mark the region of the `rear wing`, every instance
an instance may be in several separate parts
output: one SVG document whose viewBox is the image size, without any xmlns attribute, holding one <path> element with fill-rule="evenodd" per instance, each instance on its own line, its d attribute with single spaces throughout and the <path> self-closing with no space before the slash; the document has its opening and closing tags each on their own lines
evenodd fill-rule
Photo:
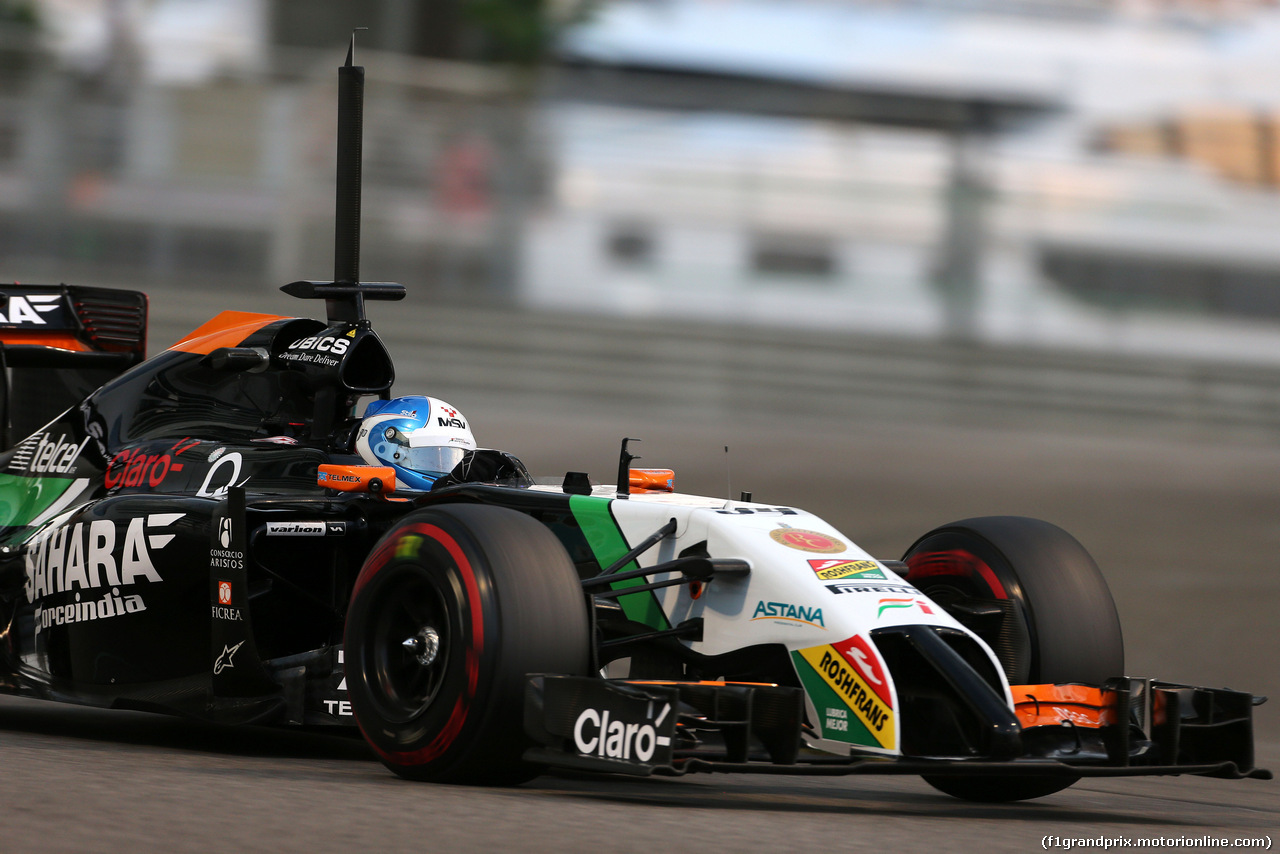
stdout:
<svg viewBox="0 0 1280 854">
<path fill-rule="evenodd" d="M 148 298 L 140 292 L 64 285 L 0 285 L 0 433 L 0 446 L 8 447 L 12 439 L 25 437 L 107 381 L 145 359 Z"/>
</svg>

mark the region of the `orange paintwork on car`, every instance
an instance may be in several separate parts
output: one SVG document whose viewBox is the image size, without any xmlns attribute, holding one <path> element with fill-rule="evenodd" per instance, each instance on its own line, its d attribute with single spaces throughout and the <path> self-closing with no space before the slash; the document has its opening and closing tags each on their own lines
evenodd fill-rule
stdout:
<svg viewBox="0 0 1280 854">
<path fill-rule="evenodd" d="M 629 474 L 629 491 L 633 494 L 660 493 L 674 493 L 674 471 L 669 469 L 649 468 L 631 468 Z"/>
<path fill-rule="evenodd" d="M 3 333 L 3 340 L 7 346 L 36 346 L 54 348 L 79 352 L 91 352 L 93 348 L 81 341 L 71 332 L 48 332 L 6 329 Z"/>
<path fill-rule="evenodd" d="M 1013 685 L 1011 690 L 1015 703 L 1015 711 L 1023 728 L 1035 726 L 1050 725 L 1056 726 L 1066 721 L 1076 726 L 1088 728 L 1097 728 L 1115 723 L 1117 716 L 1117 696 L 1115 692 L 1077 684 L 1043 684 L 1039 685 Z"/>
<path fill-rule="evenodd" d="M 217 349 L 224 347 L 234 347 L 239 345 L 252 333 L 273 322 L 288 319 L 281 316 L 239 311 L 224 311 L 219 314 L 171 346 L 170 350 L 207 355 Z"/>
</svg>

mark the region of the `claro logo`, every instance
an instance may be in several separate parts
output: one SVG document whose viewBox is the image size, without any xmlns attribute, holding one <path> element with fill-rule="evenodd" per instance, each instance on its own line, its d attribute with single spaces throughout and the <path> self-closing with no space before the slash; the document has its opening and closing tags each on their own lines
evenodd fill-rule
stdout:
<svg viewBox="0 0 1280 854">
<path fill-rule="evenodd" d="M 662 725 L 671 708 L 668 702 L 652 722 L 633 723 L 610 719 L 610 712 L 588 708 L 583 710 L 576 719 L 573 731 L 575 745 L 582 754 L 622 760 L 635 759 L 645 763 L 652 758 L 657 747 L 670 745 L 670 737 L 658 735 L 656 729 Z"/>
</svg>

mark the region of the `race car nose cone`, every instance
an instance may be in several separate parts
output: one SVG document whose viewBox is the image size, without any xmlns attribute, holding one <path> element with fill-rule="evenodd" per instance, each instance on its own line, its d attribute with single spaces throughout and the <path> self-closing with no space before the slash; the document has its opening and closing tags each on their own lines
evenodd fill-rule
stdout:
<svg viewBox="0 0 1280 854">
<path fill-rule="evenodd" d="M 433 627 L 423 626 L 417 634 L 408 638 L 402 642 L 402 647 L 409 653 L 414 655 L 419 663 L 423 666 L 430 666 L 437 657 L 440 646 L 440 638 L 438 632 Z"/>
</svg>

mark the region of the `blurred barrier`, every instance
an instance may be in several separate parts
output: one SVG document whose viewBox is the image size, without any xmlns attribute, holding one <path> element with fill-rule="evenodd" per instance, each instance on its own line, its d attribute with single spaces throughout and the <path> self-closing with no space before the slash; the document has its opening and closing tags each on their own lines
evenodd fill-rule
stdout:
<svg viewBox="0 0 1280 854">
<path fill-rule="evenodd" d="M 406 303 L 374 307 L 370 317 L 397 361 L 396 393 L 432 393 L 464 406 L 478 399 L 536 413 L 566 409 L 579 416 L 602 410 L 679 420 L 704 416 L 798 425 L 815 419 L 853 422 L 874 419 L 1087 432 L 1128 431 L 1264 438 L 1280 437 L 1280 369 L 1022 348 L 986 347 L 835 333 L 548 313 L 430 303 L 412 294 Z M 155 352 L 227 305 L 216 295 L 153 290 L 151 348 Z M 312 307 L 280 297 L 268 305 L 238 304 L 230 307 L 306 315 Z"/>
<path fill-rule="evenodd" d="M 33 45 L 5 40 L 0 29 L 0 275 L 29 281 L 120 281 L 143 287 L 175 281 L 247 292 L 299 276 L 308 264 L 314 276 L 327 275 L 332 251 L 336 72 L 342 52 L 273 49 L 269 73 L 218 78 L 197 86 L 151 84 L 134 68 L 110 68 L 93 75 L 59 67 Z M 501 294 L 511 289 L 520 221 L 539 168 L 528 130 L 527 88 L 518 75 L 472 65 L 432 61 L 366 50 L 359 57 L 378 81 L 365 103 L 365 266 L 386 279 L 424 281 L 443 291 Z"/>
</svg>

